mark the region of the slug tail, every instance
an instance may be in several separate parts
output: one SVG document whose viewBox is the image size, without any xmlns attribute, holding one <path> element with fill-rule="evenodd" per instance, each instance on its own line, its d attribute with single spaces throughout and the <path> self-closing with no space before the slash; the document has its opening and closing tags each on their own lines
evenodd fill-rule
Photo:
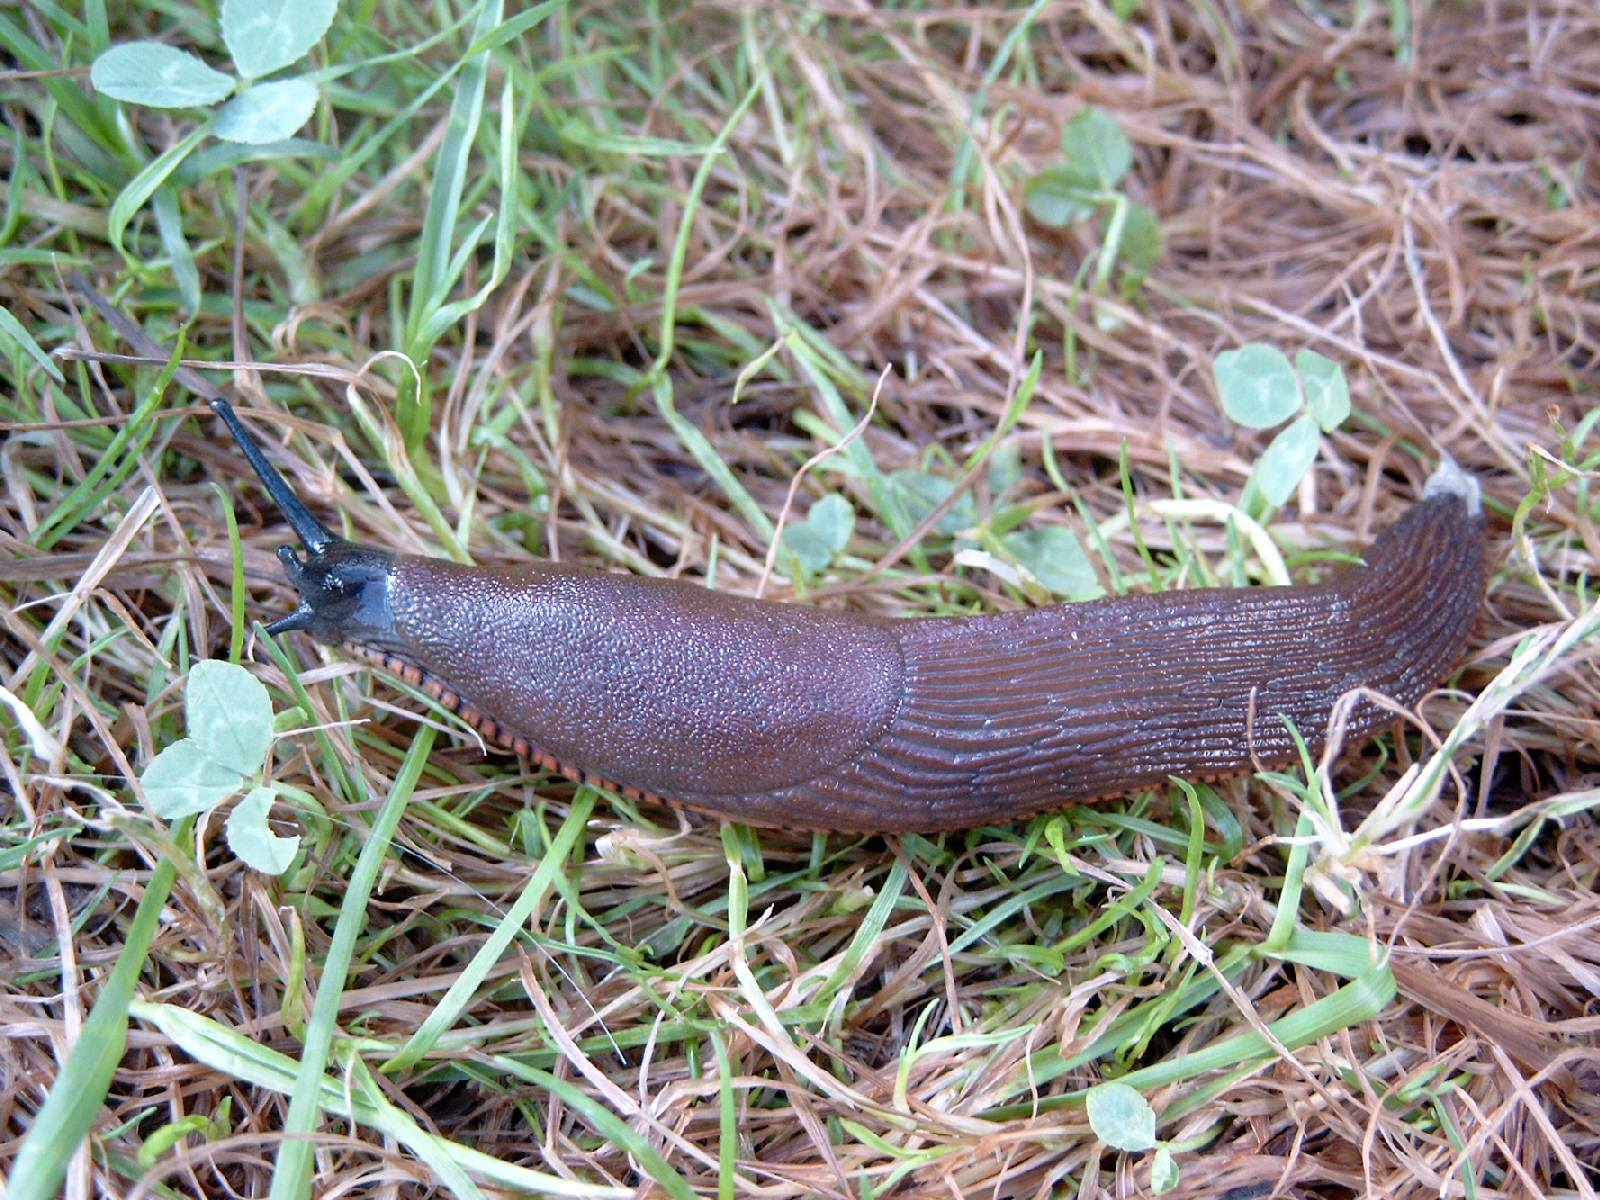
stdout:
<svg viewBox="0 0 1600 1200">
<path fill-rule="evenodd" d="M 1422 501 L 1373 544 L 1365 556 L 1365 566 L 1347 571 L 1339 584 L 1350 596 L 1349 641 L 1342 647 L 1362 685 L 1411 707 L 1446 676 L 1463 655 L 1486 590 L 1488 565 L 1484 533 L 1485 523 L 1477 482 L 1447 460 L 1429 481 Z M 1378 705 L 1357 709 L 1358 733 L 1389 719 Z"/>
<path fill-rule="evenodd" d="M 1014 614 L 900 623 L 907 679 L 897 718 L 863 757 L 800 790 L 748 798 L 742 820 L 791 825 L 802 810 L 806 826 L 857 830 L 958 828 L 1023 818 L 1067 803 L 1165 783 L 1172 776 L 1213 778 L 1296 761 L 1298 750 L 1291 727 L 1320 752 L 1342 696 L 1362 688 L 1412 707 L 1460 661 L 1481 603 L 1487 577 L 1483 517 L 1476 482 L 1449 463 L 1430 482 L 1422 500 L 1373 544 L 1363 561 L 1314 586 L 1192 590 L 1114 598 Z M 1364 700 L 1354 706 L 1343 735 L 1355 739 L 1394 719 L 1387 707 Z"/>
</svg>

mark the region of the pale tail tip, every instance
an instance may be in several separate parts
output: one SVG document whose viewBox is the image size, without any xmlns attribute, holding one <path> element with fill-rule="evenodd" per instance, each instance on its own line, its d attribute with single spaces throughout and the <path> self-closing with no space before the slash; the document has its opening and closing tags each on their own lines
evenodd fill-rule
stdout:
<svg viewBox="0 0 1600 1200">
<path fill-rule="evenodd" d="M 1441 460 L 1440 465 L 1426 483 L 1423 494 L 1424 499 L 1437 495 L 1459 496 L 1465 503 L 1469 513 L 1475 515 L 1481 510 L 1481 489 L 1477 479 L 1462 469 L 1446 454 Z"/>
</svg>

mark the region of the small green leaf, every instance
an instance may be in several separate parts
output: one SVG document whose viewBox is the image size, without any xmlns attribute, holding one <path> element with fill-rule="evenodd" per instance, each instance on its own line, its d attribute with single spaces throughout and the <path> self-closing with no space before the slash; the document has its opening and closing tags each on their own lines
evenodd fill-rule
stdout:
<svg viewBox="0 0 1600 1200">
<path fill-rule="evenodd" d="M 1019 563 L 1053 593 L 1074 600 L 1092 599 L 1104 594 L 1093 567 L 1078 538 L 1063 525 L 1052 525 L 1041 528 L 1016 531 L 1002 538 L 1002 542 Z"/>
<path fill-rule="evenodd" d="M 1086 1095 L 1087 1114 L 1092 1130 L 1101 1141 L 1114 1148 L 1129 1152 L 1141 1152 L 1155 1147 L 1156 1114 L 1138 1090 L 1119 1082 L 1110 1082 L 1091 1088 Z"/>
<path fill-rule="evenodd" d="M 844 550 L 854 532 L 855 512 L 848 500 L 837 494 L 828 494 L 814 503 L 807 517 L 807 522 L 817 529 L 831 547 L 836 551 Z"/>
<path fill-rule="evenodd" d="M 1154 1193 L 1158 1195 L 1163 1194 L 1176 1188 L 1180 1181 L 1180 1174 L 1170 1150 L 1165 1146 L 1158 1146 L 1152 1159 L 1151 1170 L 1151 1186 Z"/>
<path fill-rule="evenodd" d="M 204 660 L 193 666 L 186 685 L 186 718 L 188 732 L 199 748 L 219 764 L 245 776 L 261 770 L 273 733 L 273 716 L 270 699 L 263 685 L 240 666 L 219 660 Z"/>
<path fill-rule="evenodd" d="M 803 522 L 799 522 L 785 529 L 782 543 L 785 550 L 795 558 L 806 572 L 813 575 L 825 571 L 832 561 L 833 552 L 818 532 Z"/>
<path fill-rule="evenodd" d="M 98 91 L 117 100 L 162 109 L 200 107 L 216 103 L 233 92 L 236 81 L 231 77 L 215 70 L 190 53 L 164 44 L 152 42 L 132 42 L 113 46 L 100 55 L 91 66 L 90 80 Z"/>
<path fill-rule="evenodd" d="M 259 145 L 280 141 L 289 137 L 310 119 L 318 98 L 317 87 L 303 79 L 291 79 L 258 84 L 231 100 L 219 110 L 214 128 L 216 136 L 228 142 Z"/>
<path fill-rule="evenodd" d="M 905 468 L 890 473 L 890 484 L 898 494 L 912 524 L 919 523 L 949 496 L 955 485 L 951 480 L 927 471 Z M 962 494 L 935 526 L 937 532 L 947 537 L 972 527 L 977 521 L 976 503 L 970 493 Z"/>
<path fill-rule="evenodd" d="M 267 822 L 274 796 L 273 789 L 266 787 L 257 787 L 235 806 L 224 826 L 229 846 L 235 855 L 256 871 L 270 875 L 282 874 L 294 859 L 301 841 L 299 836 L 282 837 L 273 833 Z"/>
<path fill-rule="evenodd" d="M 223 800 L 239 791 L 245 782 L 242 775 L 212 758 L 191 738 L 183 738 L 164 749 L 145 769 L 141 777 L 146 797 L 153 812 L 166 821 L 208 811 Z"/>
<path fill-rule="evenodd" d="M 1251 482 L 1274 508 L 1285 503 L 1316 459 L 1319 441 L 1319 432 L 1316 420 L 1306 413 L 1277 434 L 1258 460 L 1251 477 Z"/>
<path fill-rule="evenodd" d="M 1323 431 L 1330 432 L 1339 426 L 1349 415 L 1351 407 L 1348 383 L 1341 365 L 1315 351 L 1303 349 L 1296 353 L 1295 365 L 1306 399 L 1307 406 Z"/>
<path fill-rule="evenodd" d="M 1139 282 L 1160 257 L 1163 249 L 1163 239 L 1159 222 L 1154 212 L 1143 205 L 1130 201 L 1128 205 L 1119 254 L 1119 261 L 1126 271 Z"/>
<path fill-rule="evenodd" d="M 1301 398 L 1296 376 L 1288 358 L 1274 347 L 1253 343 L 1218 355 L 1214 364 L 1214 375 L 1225 412 L 1232 420 L 1251 428 L 1266 429 L 1287 420 L 1300 406 Z"/>
<path fill-rule="evenodd" d="M 149 1170 L 188 1136 L 198 1135 L 205 1141 L 219 1140 L 229 1135 L 232 1127 L 227 1115 L 231 1110 L 232 1097 L 225 1097 L 219 1109 L 223 1118 L 218 1122 L 203 1114 L 191 1114 L 153 1129 L 138 1148 L 135 1159 L 143 1170 Z"/>
<path fill-rule="evenodd" d="M 1026 209 L 1033 219 L 1046 226 L 1063 227 L 1092 215 L 1104 199 L 1096 187 L 1094 179 L 1075 166 L 1055 165 L 1040 172 L 1027 182 L 1024 196 Z"/>
<path fill-rule="evenodd" d="M 224 0 L 221 12 L 221 27 L 224 40 L 241 74 L 247 78 L 259 78 L 297 61 L 321 40 L 331 24 L 338 0 Z"/>
<path fill-rule="evenodd" d="M 825 570 L 848 543 L 854 529 L 855 513 L 849 502 L 838 494 L 828 494 L 813 504 L 805 520 L 792 524 L 785 530 L 783 542 L 785 548 L 799 560 L 803 568 L 812 573 Z"/>
<path fill-rule="evenodd" d="M 1015 442 L 1005 441 L 996 447 L 988 463 L 988 485 L 992 496 L 999 497 L 1021 482 L 1023 473 L 1020 450 Z"/>
<path fill-rule="evenodd" d="M 1114 189 L 1132 165 L 1132 145 L 1113 117 L 1092 105 L 1076 115 L 1063 129 L 1062 144 L 1068 164 L 1078 168 L 1104 191 Z"/>
</svg>

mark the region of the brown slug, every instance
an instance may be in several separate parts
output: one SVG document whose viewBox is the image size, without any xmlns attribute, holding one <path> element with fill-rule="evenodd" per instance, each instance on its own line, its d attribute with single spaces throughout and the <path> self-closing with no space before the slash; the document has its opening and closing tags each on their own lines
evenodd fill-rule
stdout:
<svg viewBox="0 0 1600 1200">
<path fill-rule="evenodd" d="M 1220 776 L 1293 761 L 1298 751 L 1286 719 L 1318 750 L 1340 696 L 1362 687 L 1411 707 L 1460 660 L 1486 587 L 1484 520 L 1476 482 L 1447 461 L 1428 482 L 1420 500 L 1353 565 L 1314 586 L 1201 589 L 1128 596 L 993 616 L 887 619 L 731 596 L 682 581 L 634 577 L 542 562 L 476 568 L 356 546 L 332 535 L 292 493 L 221 394 L 198 381 L 305 547 L 278 553 L 302 603 L 268 632 L 299 630 L 373 660 L 457 710 L 490 740 L 575 779 L 757 825 L 803 830 L 864 832 L 927 831 L 1009 822 L 1075 801 L 1164 783 L 1172 776 Z M 1393 719 L 1381 706 L 1359 702 L 1344 732 L 1354 739 Z"/>
<path fill-rule="evenodd" d="M 550 563 L 473 567 L 358 547 L 334 538 L 294 499 L 252 446 L 251 458 L 306 545 L 305 558 L 285 547 L 279 555 L 303 602 L 269 631 L 307 630 L 320 642 L 348 647 L 428 690 L 493 741 L 571 777 L 765 826 L 856 832 L 928 830 L 1007 822 L 1079 798 L 1163 783 L 1172 775 L 1217 775 L 1291 760 L 1297 751 L 1284 717 L 1318 747 L 1337 699 L 1352 688 L 1369 688 L 1411 706 L 1459 660 L 1484 590 L 1483 520 L 1473 482 L 1449 465 L 1433 476 L 1420 502 L 1370 548 L 1364 563 L 1319 586 L 1192 590 L 1123 597 L 1003 615 L 893 620 L 725 595 L 684 581 L 633 577 Z M 1364 734 L 1387 719 L 1379 706 L 1361 704 L 1346 732 Z"/>
</svg>

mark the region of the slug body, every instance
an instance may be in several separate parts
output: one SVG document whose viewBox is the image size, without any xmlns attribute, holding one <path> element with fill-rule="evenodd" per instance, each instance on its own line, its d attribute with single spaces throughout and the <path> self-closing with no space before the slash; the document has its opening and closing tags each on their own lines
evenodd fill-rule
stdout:
<svg viewBox="0 0 1600 1200">
<path fill-rule="evenodd" d="M 1077 800 L 1163 783 L 1171 776 L 1219 776 L 1292 761 L 1298 752 L 1287 719 L 1315 752 L 1325 744 L 1340 697 L 1363 688 L 1411 707 L 1461 659 L 1486 586 L 1484 523 L 1477 483 L 1447 460 L 1428 482 L 1421 500 L 1353 565 L 1319 586 L 1196 590 L 1123 597 L 998 616 L 889 620 L 728 596 L 683 582 L 621 576 L 547 563 L 477 569 L 355 546 L 336 537 L 296 497 L 219 391 L 182 366 L 177 377 L 211 404 L 303 543 L 305 559 L 286 546 L 278 554 L 302 604 L 268 631 L 302 630 L 374 660 L 432 693 L 494 741 L 568 776 L 755 824 L 794 829 L 873 832 L 949 829 L 1010 821 Z M 75 286 L 141 354 L 163 360 L 169 354 L 76 275 Z M 1386 709 L 1363 699 L 1353 708 L 1343 733 L 1358 738 L 1390 719 Z"/>
<path fill-rule="evenodd" d="M 1475 482 L 1448 464 L 1434 477 L 1421 501 L 1370 548 L 1365 560 L 1317 586 L 1194 590 L 1131 596 L 1002 615 L 892 620 L 723 595 L 689 583 L 615 575 L 548 563 L 479 568 L 367 550 L 334 540 L 306 560 L 281 552 L 303 605 L 273 630 L 302 629 L 371 658 L 436 695 L 492 739 L 565 775 L 766 827 L 864 832 L 949 829 L 1014 820 L 1081 798 L 1163 783 L 1171 776 L 1216 776 L 1293 760 L 1298 751 L 1284 718 L 1319 749 L 1341 696 L 1362 687 L 1412 706 L 1459 661 L 1486 586 L 1483 521 Z M 1344 732 L 1361 736 L 1393 716 L 1365 700 L 1356 706 Z"/>
</svg>

